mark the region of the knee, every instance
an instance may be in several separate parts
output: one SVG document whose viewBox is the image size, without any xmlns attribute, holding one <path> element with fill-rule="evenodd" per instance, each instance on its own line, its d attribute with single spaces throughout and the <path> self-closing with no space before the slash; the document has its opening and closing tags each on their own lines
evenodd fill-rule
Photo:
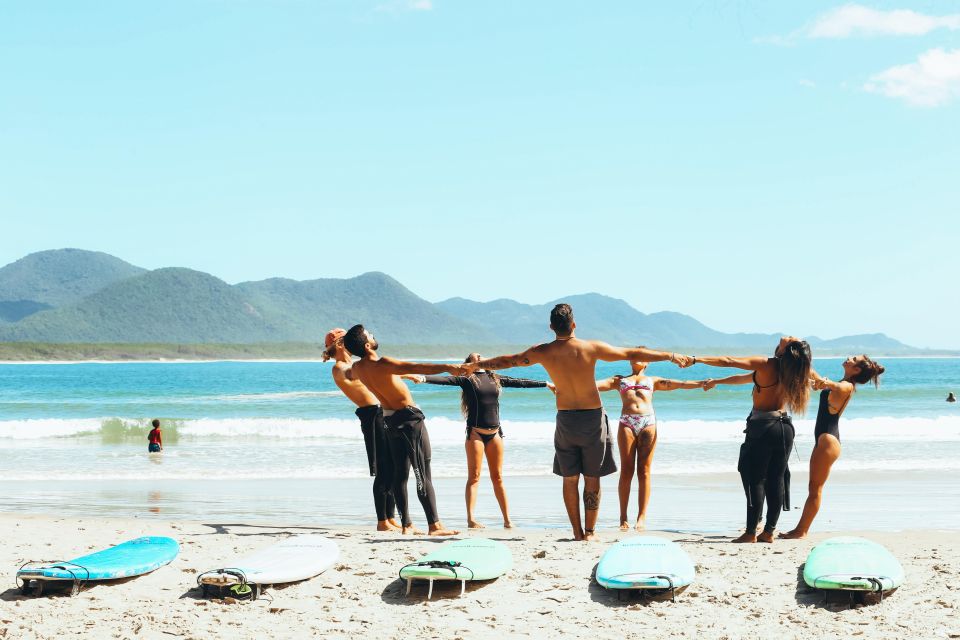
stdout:
<svg viewBox="0 0 960 640">
<path fill-rule="evenodd" d="M 502 472 L 498 470 L 490 470 L 489 474 L 491 482 L 495 485 L 499 485 L 502 484 L 503 480 Z"/>
<path fill-rule="evenodd" d="M 467 484 L 471 486 L 478 484 L 480 479 L 480 472 L 469 473 L 467 480 Z"/>
</svg>

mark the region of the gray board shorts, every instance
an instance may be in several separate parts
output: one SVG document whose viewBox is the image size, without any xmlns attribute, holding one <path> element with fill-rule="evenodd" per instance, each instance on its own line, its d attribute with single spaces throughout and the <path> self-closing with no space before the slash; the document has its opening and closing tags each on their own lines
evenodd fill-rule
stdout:
<svg viewBox="0 0 960 640">
<path fill-rule="evenodd" d="M 581 475 L 595 477 L 601 477 L 617 472 L 617 467 L 613 451 L 613 438 L 606 415 L 603 408 L 584 410 L 562 410 L 557 412 L 555 436 L 555 456 L 553 468 L 554 475 L 570 476 Z"/>
</svg>

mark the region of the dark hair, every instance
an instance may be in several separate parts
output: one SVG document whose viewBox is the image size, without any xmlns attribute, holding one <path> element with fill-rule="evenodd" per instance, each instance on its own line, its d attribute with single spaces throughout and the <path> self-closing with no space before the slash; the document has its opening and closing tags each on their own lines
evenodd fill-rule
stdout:
<svg viewBox="0 0 960 640">
<path fill-rule="evenodd" d="M 875 387 L 879 387 L 879 376 L 884 373 L 885 369 L 882 365 L 872 360 L 864 354 L 863 357 L 864 361 L 858 365 L 862 371 L 849 379 L 856 384 L 865 384 L 872 381 L 875 385 Z"/>
<path fill-rule="evenodd" d="M 365 355 L 365 346 L 368 341 L 366 330 L 362 324 L 356 324 L 348 330 L 343 338 L 344 345 L 349 352 L 354 356 L 361 357 Z"/>
<path fill-rule="evenodd" d="M 571 334 L 573 330 L 574 317 L 572 307 L 566 303 L 558 303 L 552 310 L 550 316 L 550 326 L 559 336 L 567 336 Z"/>
<path fill-rule="evenodd" d="M 812 356 L 809 344 L 803 340 L 795 340 L 786 344 L 778 359 L 778 367 L 779 383 L 783 390 L 785 402 L 792 413 L 803 415 L 806 411 L 810 393 L 810 388 L 808 380 L 812 362 Z"/>
<path fill-rule="evenodd" d="M 151 425 L 155 428 L 159 428 L 160 426 L 160 420 L 158 419 L 153 419 Z"/>
<path fill-rule="evenodd" d="M 464 418 L 468 417 L 469 413 L 469 407 L 466 390 L 464 389 L 461 394 L 461 412 Z M 487 371 L 486 373 L 491 377 L 496 386 L 498 393 L 502 387 L 500 377 L 495 371 Z M 475 385 L 479 384 L 478 372 L 474 372 L 469 377 L 470 381 Z M 472 353 L 465 358 L 464 363 L 468 363 L 474 360 L 474 356 L 480 354 Z"/>
</svg>

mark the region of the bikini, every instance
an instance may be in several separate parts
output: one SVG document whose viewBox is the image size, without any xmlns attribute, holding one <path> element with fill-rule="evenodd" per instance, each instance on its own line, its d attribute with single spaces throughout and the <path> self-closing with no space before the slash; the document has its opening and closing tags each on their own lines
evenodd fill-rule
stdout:
<svg viewBox="0 0 960 640">
<path fill-rule="evenodd" d="M 619 421 L 620 425 L 631 429 L 635 437 L 639 437 L 640 433 L 646 428 L 656 425 L 656 418 L 654 412 L 643 414 L 621 414 Z M 649 383 L 650 377 L 645 377 L 638 380 L 637 384 L 632 385 L 627 383 L 623 377 L 620 381 L 619 392 L 622 394 L 628 391 L 634 390 L 641 391 L 653 391 L 653 386 Z"/>
</svg>

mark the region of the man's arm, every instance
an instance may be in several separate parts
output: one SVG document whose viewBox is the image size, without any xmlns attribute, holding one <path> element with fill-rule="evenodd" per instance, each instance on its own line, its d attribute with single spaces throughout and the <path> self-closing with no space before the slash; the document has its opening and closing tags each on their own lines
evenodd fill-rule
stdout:
<svg viewBox="0 0 960 640">
<path fill-rule="evenodd" d="M 371 364 L 372 364 L 393 375 L 413 374 L 430 375 L 445 373 L 455 375 L 463 373 L 468 369 L 466 365 L 453 364 L 409 362 L 383 357 Z"/>
<path fill-rule="evenodd" d="M 483 360 L 476 363 L 476 369 L 496 370 L 509 368 L 524 367 L 539 363 L 539 347 L 532 347 L 521 353 L 512 355 L 506 355 Z"/>
<path fill-rule="evenodd" d="M 696 358 L 680 354 L 649 349 L 642 347 L 629 348 L 615 347 L 600 341 L 592 341 L 598 359 L 604 361 L 636 361 L 645 362 L 668 361 L 672 362 L 683 368 L 690 366 L 696 362 Z"/>
<path fill-rule="evenodd" d="M 766 356 L 750 356 L 744 357 L 722 356 L 700 356 L 695 358 L 696 362 L 711 366 L 733 368 L 738 368 L 748 370 L 756 370 L 763 366 L 770 358 Z"/>
</svg>

